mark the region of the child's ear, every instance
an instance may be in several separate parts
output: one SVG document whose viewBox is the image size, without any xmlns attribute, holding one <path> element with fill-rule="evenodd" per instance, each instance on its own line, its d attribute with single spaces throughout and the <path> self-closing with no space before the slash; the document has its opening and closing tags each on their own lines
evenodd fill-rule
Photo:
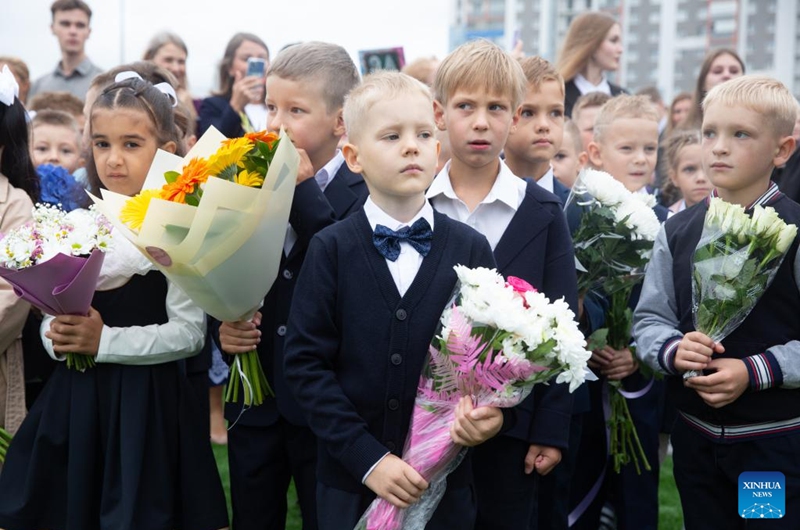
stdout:
<svg viewBox="0 0 800 530">
<path fill-rule="evenodd" d="M 334 128 L 334 135 L 338 137 L 344 136 L 346 129 L 343 117 L 343 108 L 339 108 L 336 115 L 336 122 Z"/>
<path fill-rule="evenodd" d="M 581 151 L 579 155 L 578 156 L 578 163 L 580 168 L 581 168 L 585 167 L 588 162 L 588 153 L 585 151 Z"/>
<path fill-rule="evenodd" d="M 795 138 L 790 135 L 780 139 L 776 154 L 773 160 L 773 165 L 777 167 L 783 166 L 794 152 L 797 144 Z"/>
<path fill-rule="evenodd" d="M 434 112 L 435 122 L 438 129 L 442 131 L 446 131 L 446 125 L 444 119 L 444 107 L 438 100 L 434 100 L 433 104 L 434 108 Z"/>
<path fill-rule="evenodd" d="M 600 147 L 598 144 L 593 141 L 587 145 L 587 152 L 588 160 L 591 165 L 596 168 L 602 168 L 602 159 Z"/>
<path fill-rule="evenodd" d="M 170 153 L 175 154 L 177 150 L 177 143 L 173 141 L 169 141 L 159 148 Z"/>
<path fill-rule="evenodd" d="M 344 157 L 346 163 L 350 170 L 355 173 L 362 173 L 362 168 L 358 160 L 358 148 L 354 145 L 350 143 L 345 143 L 342 147 L 342 153 Z"/>
</svg>

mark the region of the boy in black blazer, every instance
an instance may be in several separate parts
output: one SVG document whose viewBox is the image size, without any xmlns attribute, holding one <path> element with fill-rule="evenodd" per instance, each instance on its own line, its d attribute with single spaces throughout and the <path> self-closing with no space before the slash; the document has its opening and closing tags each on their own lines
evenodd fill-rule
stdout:
<svg viewBox="0 0 800 530">
<path fill-rule="evenodd" d="M 293 477 L 297 491 L 305 530 L 316 529 L 316 445 L 315 438 L 286 384 L 283 373 L 284 339 L 297 276 L 304 261 L 309 241 L 320 230 L 360 209 L 368 193 L 362 178 L 349 170 L 336 146 L 344 132 L 342 110 L 345 94 L 360 81 L 358 72 L 347 52 L 338 45 L 310 41 L 287 48 L 276 57 L 267 75 L 268 127 L 274 131 L 284 129 L 301 154 L 301 166 L 293 200 L 280 272 L 261 309 L 252 322 L 222 323 L 219 332 L 222 350 L 230 354 L 247 352 L 258 342 L 259 357 L 275 396 L 243 413 L 240 402 L 226 405 L 226 418 L 232 425 L 228 443 L 233 514 L 233 525 L 240 530 L 281 530 L 285 527 L 287 489 Z"/>
<path fill-rule="evenodd" d="M 310 243 L 308 257 L 302 269 L 290 318 L 285 360 L 285 376 L 319 442 L 318 503 L 320 529 L 352 528 L 376 494 L 401 509 L 417 502 L 428 485 L 419 473 L 400 459 L 411 416 L 419 377 L 441 314 L 456 284 L 454 265 L 494 267 L 494 261 L 486 239 L 472 229 L 434 212 L 424 194 L 434 175 L 438 152 L 430 92 L 424 85 L 404 74 L 386 72 L 370 76 L 350 94 L 344 108 L 349 142 L 342 150 L 351 169 L 362 174 L 371 192 L 362 212 L 320 232 Z M 427 528 L 472 529 L 475 510 L 468 461 L 449 475 L 445 495 Z M 463 399 L 458 408 L 451 433 L 454 442 L 471 447 L 495 435 L 504 423 L 503 411 L 488 407 L 472 409 L 470 398 Z"/>
<path fill-rule="evenodd" d="M 577 287 L 572 244 L 559 199 L 533 182 L 528 182 L 515 175 L 499 157 L 511 129 L 531 120 L 527 113 L 521 118 L 517 109 L 527 91 L 527 81 L 520 64 L 495 45 L 485 41 L 475 41 L 457 48 L 440 64 L 434 86 L 437 127 L 448 132 L 452 153 L 451 160 L 435 179 L 428 193 L 434 207 L 449 216 L 473 226 L 490 241 L 500 274 L 521 277 L 552 299 L 564 298 L 577 314 Z M 473 460 L 478 506 L 477 528 L 527 528 L 535 510 L 537 475 L 549 473 L 561 458 L 561 451 L 567 448 L 572 398 L 564 385 L 538 385 L 529 397 L 514 409 L 517 424 L 506 433 L 475 449 Z M 521 176 L 542 177 L 537 167 L 535 174 Z M 563 102 L 558 101 L 558 110 L 563 114 Z M 550 139 L 550 131 L 540 136 Z M 541 166 L 550 167 L 548 158 Z"/>
<path fill-rule="evenodd" d="M 519 110 L 519 120 L 516 127 L 510 133 L 504 149 L 506 163 L 515 175 L 534 181 L 542 188 L 557 196 L 562 204 L 566 204 L 570 190 L 555 178 L 551 162 L 561 148 L 565 129 L 564 104 L 564 80 L 552 65 L 543 58 L 532 56 L 520 60 L 527 84 L 527 89 Z M 529 503 L 535 503 L 529 530 L 544 528 L 552 530 L 566 530 L 568 526 L 569 485 L 580 437 L 580 416 L 590 407 L 587 385 L 581 385 L 572 396 L 573 406 L 570 412 L 570 423 L 565 432 L 562 424 L 556 429 L 555 425 L 539 426 L 544 432 L 530 433 L 533 449 L 550 458 L 551 465 L 538 466 L 536 475 L 542 476 L 536 489 L 538 496 L 531 496 Z M 564 238 L 562 222 L 548 223 L 543 231 L 545 236 L 551 238 L 538 260 L 530 252 L 531 270 L 541 269 L 546 277 L 542 288 L 546 293 L 556 281 L 575 282 L 575 273 L 570 273 L 567 262 L 562 262 L 567 271 L 555 269 L 548 265 L 552 254 L 563 254 L 563 249 L 570 240 Z M 562 399 L 567 389 L 557 384 L 554 388 L 542 387 L 535 389 L 534 402 L 538 399 L 546 404 L 556 399 Z M 537 444 L 548 431 L 559 433 L 555 440 L 556 446 Z M 553 211 L 552 197 L 541 194 L 541 209 Z M 517 215 L 524 216 L 522 207 Z M 571 213 L 578 214 L 578 210 L 572 208 Z"/>
</svg>

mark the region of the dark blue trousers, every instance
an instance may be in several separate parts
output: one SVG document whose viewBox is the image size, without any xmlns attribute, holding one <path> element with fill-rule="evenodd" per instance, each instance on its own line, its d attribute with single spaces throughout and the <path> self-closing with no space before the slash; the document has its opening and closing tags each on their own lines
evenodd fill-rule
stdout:
<svg viewBox="0 0 800 530">
<path fill-rule="evenodd" d="M 363 495 L 333 488 L 320 483 L 317 486 L 317 502 L 319 521 L 319 530 L 352 530 L 375 497 L 374 495 Z M 432 518 L 426 526 L 426 530 L 473 530 L 476 512 L 476 502 L 474 490 L 471 485 L 454 488 L 447 488 Z"/>
<path fill-rule="evenodd" d="M 309 428 L 294 426 L 282 418 L 269 427 L 236 425 L 228 431 L 228 453 L 231 483 L 231 496 L 233 512 L 233 527 L 239 530 L 284 530 L 286 522 L 287 504 L 286 496 L 290 481 L 294 477 L 303 523 L 303 530 L 316 530 L 316 440 Z"/>
<path fill-rule="evenodd" d="M 674 426 L 672 435 L 674 475 L 681 499 L 686 530 L 734 530 L 738 529 L 793 530 L 800 528 L 800 434 L 793 434 L 772 438 L 729 444 L 716 443 L 698 433 L 679 417 Z M 786 509 L 784 518 L 764 520 L 740 518 L 738 510 L 738 475 L 746 471 L 781 471 L 786 477 Z"/>
<path fill-rule="evenodd" d="M 528 530 L 567 530 L 568 526 L 570 483 L 574 473 L 581 438 L 583 414 L 573 414 L 570 426 L 568 450 L 562 452 L 562 460 L 549 474 L 539 478 L 538 497 Z"/>
<path fill-rule="evenodd" d="M 659 435 L 662 418 L 664 392 L 663 381 L 655 381 L 649 392 L 638 399 L 629 399 L 627 403 L 641 443 L 652 469 L 638 474 L 633 463 L 623 466 L 619 474 L 614 472 L 606 444 L 606 426 L 603 414 L 603 381 L 588 383 L 593 410 L 583 415 L 583 431 L 577 462 L 570 491 L 570 510 L 575 509 L 588 494 L 605 467 L 605 480 L 600 490 L 583 515 L 571 528 L 575 530 L 596 530 L 599 525 L 600 512 L 604 503 L 609 502 L 613 505 L 617 518 L 618 530 L 657 530 L 658 520 L 658 498 L 659 466 L 658 457 Z M 623 382 L 631 392 L 644 387 L 647 381 L 637 372 Z"/>
<path fill-rule="evenodd" d="M 536 510 L 537 493 L 540 476 L 536 472 L 524 474 L 524 460 L 529 447 L 528 442 L 505 436 L 498 436 L 475 448 L 472 456 L 473 462 L 473 472 L 478 502 L 478 515 L 476 523 L 476 530 L 510 530 L 527 529 Z"/>
</svg>

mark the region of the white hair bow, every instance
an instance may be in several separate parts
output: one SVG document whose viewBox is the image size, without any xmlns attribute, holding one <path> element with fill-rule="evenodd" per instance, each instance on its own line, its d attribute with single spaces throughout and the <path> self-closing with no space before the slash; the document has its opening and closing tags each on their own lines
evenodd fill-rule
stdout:
<svg viewBox="0 0 800 530">
<path fill-rule="evenodd" d="M 7 65 L 4 65 L 2 71 L 0 71 L 0 101 L 7 106 L 13 105 L 15 98 L 19 96 L 19 85 Z"/>
<path fill-rule="evenodd" d="M 175 90 L 169 83 L 163 82 L 153 85 L 154 87 L 170 98 L 172 107 L 178 106 L 178 99 Z M 134 78 L 141 80 L 143 80 L 141 76 L 137 72 L 131 71 L 123 71 L 115 76 L 115 82 L 118 83 L 127 79 Z"/>
</svg>

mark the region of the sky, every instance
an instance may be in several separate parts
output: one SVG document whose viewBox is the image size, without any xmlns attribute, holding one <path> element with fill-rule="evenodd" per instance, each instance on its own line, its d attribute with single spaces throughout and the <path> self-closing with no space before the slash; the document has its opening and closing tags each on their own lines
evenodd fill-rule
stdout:
<svg viewBox="0 0 800 530">
<path fill-rule="evenodd" d="M 358 51 L 403 46 L 406 62 L 426 56 L 444 57 L 448 50 L 449 0 L 403 0 L 399 2 L 376 0 L 342 0 L 338 1 L 312 0 L 265 0 L 259 1 L 227 0 L 219 2 L 204 0 L 87 0 L 93 11 L 91 24 L 92 32 L 86 46 L 87 55 L 101 68 L 107 69 L 122 63 L 140 59 L 150 38 L 159 31 L 170 30 L 183 37 L 189 51 L 187 68 L 190 90 L 195 97 L 204 96 L 217 86 L 216 67 L 231 36 L 238 31 L 250 32 L 260 36 L 268 45 L 272 56 L 285 45 L 296 41 L 319 40 L 341 44 L 357 61 Z M 57 41 L 50 31 L 52 0 L 3 0 L 4 13 L 0 18 L 0 55 L 17 56 L 27 63 L 33 80 L 52 70 L 60 57 Z"/>
</svg>

